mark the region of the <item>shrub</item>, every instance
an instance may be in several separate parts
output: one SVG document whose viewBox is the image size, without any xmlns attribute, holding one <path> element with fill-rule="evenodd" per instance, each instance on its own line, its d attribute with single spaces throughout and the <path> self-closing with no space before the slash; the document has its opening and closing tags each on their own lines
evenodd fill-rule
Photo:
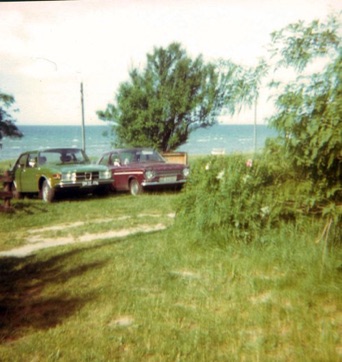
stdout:
<svg viewBox="0 0 342 362">
<path fill-rule="evenodd" d="M 271 229 L 278 228 L 291 221 L 300 222 L 299 218 L 311 212 L 311 217 L 317 217 L 310 207 L 311 187 L 311 182 L 292 170 L 290 162 L 284 156 L 277 152 L 277 147 L 269 144 L 265 151 L 253 159 L 248 160 L 245 155 L 220 156 L 210 156 L 195 160 L 192 165 L 192 170 L 190 178 L 181 195 L 178 206 L 176 222 L 196 240 L 225 244 L 229 242 L 245 242 L 258 241 L 265 242 L 274 237 L 274 233 L 270 233 Z M 339 220 L 335 220 L 337 225 Z"/>
<path fill-rule="evenodd" d="M 275 190 L 274 183 L 274 177 L 268 170 L 264 162 L 257 160 L 246 160 L 245 156 L 238 155 L 226 157 L 207 157 L 194 162 L 190 179 L 183 192 L 178 209 L 178 221 L 188 230 L 194 231 L 197 235 L 213 237 L 214 235 L 225 241 L 236 239 L 248 241 L 254 238 L 256 234 L 272 225 L 276 221 L 272 216 L 276 207 L 273 196 Z"/>
</svg>

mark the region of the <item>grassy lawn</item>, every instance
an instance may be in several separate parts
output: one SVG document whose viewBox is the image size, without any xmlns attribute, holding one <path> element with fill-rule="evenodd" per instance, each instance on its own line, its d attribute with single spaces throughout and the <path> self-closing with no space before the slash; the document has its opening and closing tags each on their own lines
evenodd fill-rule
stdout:
<svg viewBox="0 0 342 362">
<path fill-rule="evenodd" d="M 198 244 L 191 241 L 174 220 L 179 193 L 146 193 L 138 197 L 122 194 L 99 198 L 94 197 L 68 198 L 52 204 L 46 204 L 36 199 L 13 200 L 14 213 L 0 213 L 0 252 L 45 241 L 66 240 L 73 241 L 64 245 L 40 250 L 21 258 L 0 256 L 0 361 L 6 361 L 269 361 L 340 361 L 342 357 L 342 285 L 341 249 L 318 240 L 324 229 L 324 222 L 308 219 L 299 224 L 289 224 L 274 232 L 273 242 L 246 244 L 229 243 L 224 247 L 217 247 L 207 239 Z M 123 230 L 131 232 L 122 235 Z"/>
</svg>

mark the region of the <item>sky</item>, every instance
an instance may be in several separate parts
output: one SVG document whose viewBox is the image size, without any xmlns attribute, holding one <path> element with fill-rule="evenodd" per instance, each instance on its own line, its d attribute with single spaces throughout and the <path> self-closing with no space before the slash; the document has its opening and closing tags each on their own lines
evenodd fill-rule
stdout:
<svg viewBox="0 0 342 362">
<path fill-rule="evenodd" d="M 13 95 L 15 99 L 15 107 L 20 110 L 12 114 L 18 126 L 35 124 L 68 125 L 80 124 L 82 119 L 80 84 L 83 83 L 84 95 L 84 115 L 86 125 L 106 124 L 98 119 L 96 111 L 105 109 L 108 103 L 113 103 L 120 83 L 129 79 L 129 70 L 133 67 L 145 67 L 147 54 L 157 47 L 166 47 L 173 42 L 179 42 L 192 59 L 201 54 L 206 62 L 222 58 L 247 66 L 255 65 L 260 57 L 265 56 L 271 33 L 299 20 L 309 22 L 315 19 L 325 19 L 333 11 L 342 10 L 342 2 L 338 0 L 101 0 L 66 1 L 0 2 L 0 92 Z M 261 92 L 258 108 L 258 123 L 263 123 L 273 110 L 266 96 Z M 226 123 L 253 123 L 251 110 L 232 117 L 223 117 Z"/>
</svg>

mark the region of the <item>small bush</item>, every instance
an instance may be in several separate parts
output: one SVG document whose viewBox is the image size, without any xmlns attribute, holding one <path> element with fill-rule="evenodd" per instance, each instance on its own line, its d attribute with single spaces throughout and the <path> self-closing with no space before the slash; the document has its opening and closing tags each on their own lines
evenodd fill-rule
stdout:
<svg viewBox="0 0 342 362">
<path fill-rule="evenodd" d="M 272 225 L 272 211 L 276 206 L 272 199 L 274 191 L 273 178 L 261 161 L 246 161 L 245 157 L 238 155 L 226 157 L 207 157 L 194 162 L 190 179 L 183 192 L 178 209 L 178 220 L 188 229 L 202 236 L 208 235 L 211 237 L 215 234 L 225 241 L 233 239 L 238 239 L 246 241 L 251 240 L 260 229 L 265 229 Z"/>
</svg>

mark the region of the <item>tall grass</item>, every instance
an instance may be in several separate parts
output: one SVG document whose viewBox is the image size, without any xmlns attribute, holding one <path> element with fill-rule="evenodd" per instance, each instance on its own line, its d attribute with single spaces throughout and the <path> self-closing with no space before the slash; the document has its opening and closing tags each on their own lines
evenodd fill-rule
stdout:
<svg viewBox="0 0 342 362">
<path fill-rule="evenodd" d="M 310 180 L 301 179 L 300 175 L 294 173 L 285 160 L 281 168 L 278 163 L 284 160 L 280 158 L 268 157 L 263 154 L 248 161 L 244 155 L 236 155 L 228 157 L 216 157 L 210 156 L 196 160 L 193 164 L 190 178 L 180 199 L 178 207 L 178 222 L 188 233 L 190 238 L 206 243 L 214 242 L 222 245 L 233 242 L 245 243 L 254 242 L 272 242 L 274 235 L 274 230 L 278 231 L 284 228 L 289 224 L 295 224 L 297 228 L 308 219 L 315 220 L 314 224 L 320 223 L 325 211 L 318 210 L 312 196 Z M 341 242 L 341 231 L 342 219 L 341 208 L 334 207 L 335 214 L 333 218 L 327 211 L 327 222 L 333 220 L 330 231 L 327 235 L 335 242 Z"/>
<path fill-rule="evenodd" d="M 150 193 L 137 198 L 119 194 L 112 197 L 69 199 L 48 205 L 34 199 L 14 201 L 15 214 L 0 214 L 1 232 L 0 243 L 2 250 L 23 244 L 29 230 L 81 221 L 87 222 L 74 230 L 80 234 L 101 232 L 133 225 L 164 223 L 168 229 L 151 233 L 140 233 L 129 236 L 75 244 L 43 250 L 24 258 L 0 258 L 0 361 L 233 361 L 339 361 L 342 357 L 341 247 L 322 238 L 325 222 L 316 218 L 303 218 L 297 222 L 286 221 L 278 228 L 269 228 L 265 240 L 227 242 L 229 235 L 220 243 L 220 233 L 212 240 L 202 232 L 205 243 L 184 232 L 184 225 L 178 221 L 174 224 L 169 215 L 177 210 L 186 192 L 182 193 Z M 43 230 L 42 235 L 46 237 L 65 235 L 70 231 L 66 228 L 62 231 Z M 109 218 L 111 222 L 93 223 L 102 218 Z"/>
</svg>

